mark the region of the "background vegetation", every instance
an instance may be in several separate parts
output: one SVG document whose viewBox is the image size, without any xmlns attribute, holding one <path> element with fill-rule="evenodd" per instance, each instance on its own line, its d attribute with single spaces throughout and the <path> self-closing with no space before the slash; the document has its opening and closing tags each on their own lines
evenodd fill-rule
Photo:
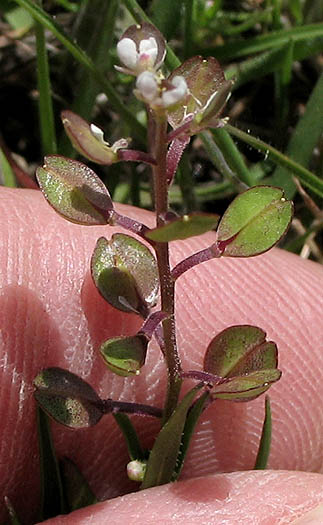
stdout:
<svg viewBox="0 0 323 525">
<path fill-rule="evenodd" d="M 182 159 L 170 197 L 172 207 L 181 213 L 195 209 L 220 213 L 240 190 L 256 184 L 272 184 L 282 187 L 295 203 L 295 215 L 290 232 L 284 241 L 283 248 L 318 261 L 323 262 L 322 238 L 323 158 L 323 72 L 323 5 L 321 0 L 154 0 L 148 1 L 122 0 L 44 0 L 43 4 L 29 0 L 0 0 L 0 69 L 1 141 L 0 159 L 3 185 L 33 187 L 34 168 L 42 163 L 42 155 L 56 152 L 71 157 L 77 156 L 64 134 L 59 116 L 61 110 L 69 108 L 103 128 L 109 142 L 131 135 L 134 149 L 145 144 L 146 116 L 141 103 L 132 96 L 133 79 L 116 72 L 113 66 L 117 61 L 115 43 L 126 27 L 135 21 L 149 19 L 163 32 L 169 43 L 166 66 L 171 71 L 184 59 L 193 55 L 214 56 L 220 61 L 228 79 L 235 79 L 232 95 L 224 115 L 229 117 L 229 125 L 225 128 L 203 133 L 193 139 L 189 149 Z M 92 166 L 108 186 L 114 200 L 148 208 L 152 207 L 149 169 L 142 165 L 122 163 L 107 168 Z"/>
</svg>

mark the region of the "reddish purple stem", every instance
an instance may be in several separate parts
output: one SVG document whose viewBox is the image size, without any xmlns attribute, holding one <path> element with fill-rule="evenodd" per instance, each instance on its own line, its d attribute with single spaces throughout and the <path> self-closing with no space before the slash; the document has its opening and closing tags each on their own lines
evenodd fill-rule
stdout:
<svg viewBox="0 0 323 525">
<path fill-rule="evenodd" d="M 213 386 L 224 383 L 229 382 L 228 378 L 225 378 L 208 372 L 193 370 L 195 371 L 182 372 L 182 374 L 181 374 L 183 378 L 188 378 L 195 379 L 201 382 L 209 384 Z"/>
<path fill-rule="evenodd" d="M 118 153 L 118 159 L 121 161 L 127 161 L 142 162 L 151 165 L 156 165 L 156 161 L 150 154 L 143 152 L 135 150 L 119 150 Z"/>
<path fill-rule="evenodd" d="M 179 263 L 174 267 L 171 273 L 173 279 L 175 280 L 183 274 L 183 273 L 197 265 L 212 259 L 217 258 L 221 256 L 224 250 L 220 250 L 217 243 L 215 243 L 209 247 L 198 252 L 190 256 Z"/>
<path fill-rule="evenodd" d="M 122 227 L 127 230 L 138 235 L 143 238 L 154 247 L 155 242 L 146 238 L 145 235 L 146 232 L 150 231 L 150 228 L 140 222 L 120 214 L 114 210 L 113 212 L 112 219 L 113 225 L 115 224 Z"/>
<path fill-rule="evenodd" d="M 123 412 L 121 413 L 134 414 L 144 416 L 150 416 L 160 418 L 162 417 L 162 410 L 159 408 L 144 404 L 127 402 L 115 401 L 110 398 L 106 400 L 101 400 L 100 406 L 100 410 L 105 414 Z"/>
<path fill-rule="evenodd" d="M 144 335 L 149 340 L 151 339 L 153 334 L 157 328 L 160 323 L 166 319 L 169 315 L 162 311 L 158 311 L 149 315 L 148 317 L 142 326 L 137 335 Z"/>
</svg>

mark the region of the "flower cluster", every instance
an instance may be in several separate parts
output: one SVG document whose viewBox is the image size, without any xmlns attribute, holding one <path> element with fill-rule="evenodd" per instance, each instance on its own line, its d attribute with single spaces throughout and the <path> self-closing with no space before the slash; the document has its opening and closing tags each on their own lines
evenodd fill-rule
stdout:
<svg viewBox="0 0 323 525">
<path fill-rule="evenodd" d="M 131 26 L 124 34 L 117 45 L 117 52 L 120 60 L 125 67 L 115 66 L 117 70 L 137 77 L 136 84 L 135 94 L 138 98 L 156 109 L 161 108 L 167 108 L 175 105 L 186 97 L 188 93 L 188 88 L 184 76 L 176 76 L 170 80 L 165 79 L 160 70 L 164 60 L 166 52 L 165 40 L 158 30 L 149 24 L 144 23 L 139 26 Z"/>
</svg>

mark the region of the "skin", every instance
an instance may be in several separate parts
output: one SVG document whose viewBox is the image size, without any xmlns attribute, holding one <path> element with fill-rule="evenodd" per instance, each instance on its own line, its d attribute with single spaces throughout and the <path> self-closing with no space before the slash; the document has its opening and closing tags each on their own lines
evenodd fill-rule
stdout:
<svg viewBox="0 0 323 525">
<path fill-rule="evenodd" d="M 212 336 L 231 324 L 253 324 L 265 329 L 269 340 L 275 340 L 279 349 L 279 367 L 283 372 L 283 378 L 270 389 L 273 420 L 273 439 L 268 471 L 252 471 L 259 440 L 264 412 L 264 396 L 250 403 L 215 402 L 204 414 L 194 437 L 180 482 L 136 493 L 136 484 L 126 480 L 125 465 L 128 460 L 124 442 L 111 416 L 104 417 L 96 427 L 77 432 L 52 424 L 58 454 L 68 456 L 78 464 L 99 498 L 111 500 L 49 521 L 54 524 L 148 523 L 271 524 L 291 523 L 323 501 L 323 398 L 322 306 L 323 267 L 276 249 L 255 258 L 213 260 L 187 272 L 177 282 L 178 342 L 184 370 L 201 369 L 205 349 Z M 0 494 L 8 496 L 26 523 L 34 523 L 39 499 L 36 432 L 32 380 L 42 368 L 50 366 L 64 367 L 78 374 L 95 387 L 101 397 L 144 402 L 161 407 L 165 388 L 165 368 L 156 343 L 151 344 L 147 361 L 139 377 L 123 379 L 107 371 L 97 351 L 99 345 L 110 336 L 134 334 L 141 322 L 134 314 L 124 314 L 113 309 L 100 297 L 89 276 L 89 260 L 98 236 L 109 236 L 116 230 L 108 227 L 84 227 L 68 223 L 53 211 L 38 191 L 5 189 L 1 191 L 0 312 L 0 407 L 2 423 L 0 427 Z M 211 243 L 210 234 L 171 245 L 172 264 Z M 151 446 L 158 427 L 158 421 L 136 416 L 133 420 L 145 446 Z M 152 226 L 154 217 L 146 211 L 120 206 L 117 210 Z M 3 506 L 0 513 L 0 523 L 8 518 Z M 308 519 L 305 523 L 321 523 L 320 518 Z M 187 380 L 186 389 L 194 383 Z"/>
</svg>

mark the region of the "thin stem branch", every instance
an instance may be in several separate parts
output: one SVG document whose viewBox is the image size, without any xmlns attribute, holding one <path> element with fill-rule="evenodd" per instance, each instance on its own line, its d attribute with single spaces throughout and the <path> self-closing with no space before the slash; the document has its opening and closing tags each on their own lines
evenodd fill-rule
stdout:
<svg viewBox="0 0 323 525">
<path fill-rule="evenodd" d="M 179 356 L 177 350 L 175 330 L 175 293 L 174 282 L 171 277 L 171 273 L 169 259 L 169 248 L 168 243 L 156 243 L 155 247 L 160 279 L 161 295 L 161 310 L 170 316 L 163 321 L 163 326 L 165 349 L 165 357 L 168 370 L 168 384 L 166 400 L 164 408 L 163 423 L 167 421 L 177 405 L 179 395 L 181 386 L 181 365 Z M 168 210 L 168 189 L 166 173 L 167 169 L 166 163 L 167 151 L 166 137 L 167 129 L 166 113 L 162 111 L 155 115 L 154 156 L 156 160 L 157 164 L 153 169 L 155 194 L 155 200 L 156 220 L 157 226 L 163 226 L 163 218 Z"/>
<path fill-rule="evenodd" d="M 140 415 L 145 416 L 151 416 L 160 418 L 162 415 L 162 409 L 148 405 L 138 403 L 134 403 L 117 401 L 110 399 L 102 400 L 99 407 L 104 414 L 114 413 L 123 413 Z"/>
<path fill-rule="evenodd" d="M 195 266 L 207 261 L 211 260 L 211 259 L 220 257 L 222 255 L 222 251 L 218 249 L 217 244 L 215 243 L 209 247 L 198 252 L 194 254 L 179 262 L 173 269 L 171 273 L 172 278 L 174 281 L 184 273 Z"/>
</svg>

